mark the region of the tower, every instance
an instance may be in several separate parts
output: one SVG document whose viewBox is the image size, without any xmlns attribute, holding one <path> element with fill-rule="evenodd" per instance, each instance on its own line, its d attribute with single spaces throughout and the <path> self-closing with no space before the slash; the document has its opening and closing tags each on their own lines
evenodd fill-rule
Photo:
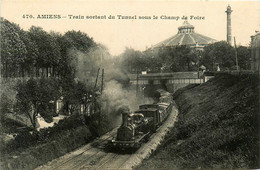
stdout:
<svg viewBox="0 0 260 170">
<path fill-rule="evenodd" d="M 225 11 L 227 14 L 227 42 L 231 45 L 232 44 L 232 40 L 231 27 L 231 15 L 232 11 L 230 6 L 229 4 L 226 11 Z"/>
</svg>

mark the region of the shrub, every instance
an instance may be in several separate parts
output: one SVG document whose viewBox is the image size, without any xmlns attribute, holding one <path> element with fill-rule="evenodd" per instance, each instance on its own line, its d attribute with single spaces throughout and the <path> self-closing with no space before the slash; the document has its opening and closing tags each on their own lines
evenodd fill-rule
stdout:
<svg viewBox="0 0 260 170">
<path fill-rule="evenodd" d="M 53 140 L 47 143 L 41 144 L 37 146 L 30 147 L 26 149 L 21 153 L 19 154 L 18 158 L 14 158 L 8 157 L 3 158 L 3 169 L 33 169 L 40 165 L 45 163 L 77 148 L 88 142 L 92 139 L 92 135 L 88 127 L 86 126 L 81 126 L 74 129 L 61 132 L 60 133 L 60 134 L 53 137 Z"/>
</svg>

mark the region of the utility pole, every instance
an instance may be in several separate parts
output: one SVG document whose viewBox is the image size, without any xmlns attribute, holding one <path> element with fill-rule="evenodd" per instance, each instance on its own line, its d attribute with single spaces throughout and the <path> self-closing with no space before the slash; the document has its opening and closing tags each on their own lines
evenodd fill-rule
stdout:
<svg viewBox="0 0 260 170">
<path fill-rule="evenodd" d="M 239 70 L 238 63 L 237 50 L 235 37 L 234 36 L 234 42 L 235 52 L 236 62 L 236 66 L 238 72 Z"/>
<path fill-rule="evenodd" d="M 97 84 L 99 74 L 100 68 L 98 68 L 98 70 L 95 83 L 94 90 L 95 91 Z"/>
<path fill-rule="evenodd" d="M 139 78 L 138 71 L 137 71 L 136 84 L 136 97 L 138 97 L 139 86 L 138 82 L 139 84 L 138 80 L 139 82 Z"/>
<path fill-rule="evenodd" d="M 101 87 L 101 95 L 103 91 L 104 86 L 103 88 L 104 84 L 104 69 L 102 69 L 102 74 Z"/>
<path fill-rule="evenodd" d="M 101 82 L 101 96 L 104 88 L 104 69 L 102 69 L 102 73 Z M 103 112 L 102 108 L 103 110 L 102 103 L 100 103 L 100 110 L 99 121 L 99 125 L 100 125 L 102 113 Z M 108 103 L 105 104 L 108 105 Z"/>
<path fill-rule="evenodd" d="M 195 51 L 196 53 L 195 52 L 197 59 L 197 66 L 198 76 L 198 80 L 200 78 L 199 67 L 200 53 L 200 51 Z"/>
</svg>

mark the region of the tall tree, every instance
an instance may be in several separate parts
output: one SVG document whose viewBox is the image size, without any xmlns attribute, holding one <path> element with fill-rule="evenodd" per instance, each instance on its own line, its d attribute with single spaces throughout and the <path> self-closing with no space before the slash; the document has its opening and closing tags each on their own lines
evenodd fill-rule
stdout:
<svg viewBox="0 0 260 170">
<path fill-rule="evenodd" d="M 62 58 L 62 46 L 61 48 L 62 40 L 62 35 L 60 33 L 56 32 L 52 32 L 54 31 L 50 32 L 51 40 L 52 40 L 54 45 L 56 45 L 53 48 L 54 53 L 52 54 L 54 55 L 53 58 L 52 65 L 51 63 L 53 70 L 53 76 L 57 75 L 58 66 L 61 62 Z"/>
<path fill-rule="evenodd" d="M 241 69 L 245 69 L 245 70 L 250 68 L 250 51 L 247 47 L 243 46 L 239 46 L 237 49 L 238 64 Z"/>
<path fill-rule="evenodd" d="M 0 41 L 1 46 L 0 50 L 1 56 L 1 63 L 4 71 L 5 77 L 14 76 L 16 76 L 17 72 L 17 67 L 19 67 L 21 63 L 25 62 L 24 61 L 24 57 L 27 52 L 26 47 L 24 43 L 21 39 L 19 34 L 20 32 L 20 27 L 17 25 L 6 20 L 2 18 L 0 20 L 0 32 L 1 36 Z"/>
<path fill-rule="evenodd" d="M 48 74 L 48 68 L 53 67 L 53 65 L 57 64 L 58 61 L 61 54 L 60 53 L 60 48 L 58 43 L 55 38 L 39 27 L 32 26 L 29 30 L 29 34 L 31 38 L 37 45 L 39 49 L 39 55 L 37 59 L 37 66 L 46 69 L 46 73 Z"/>
<path fill-rule="evenodd" d="M 202 54 L 202 58 L 201 60 L 202 64 L 206 66 L 206 68 L 210 69 L 211 70 L 216 70 L 216 64 L 218 64 L 219 65 L 221 69 L 227 69 L 235 65 L 235 49 L 225 41 L 220 41 L 215 43 L 214 43 L 204 47 L 204 50 Z"/>
<path fill-rule="evenodd" d="M 24 43 L 26 47 L 27 53 L 25 55 L 24 62 L 20 64 L 23 70 L 23 72 L 26 71 L 28 72 L 30 76 L 34 76 L 35 72 L 34 73 L 34 68 L 36 65 L 37 59 L 39 56 L 39 49 L 35 41 L 32 40 L 28 32 L 21 30 L 20 35 L 21 35 L 21 39 Z"/>
<path fill-rule="evenodd" d="M 146 58 L 143 54 L 142 52 L 134 50 L 135 49 L 130 48 L 126 48 L 124 52 L 121 56 L 123 59 L 122 64 L 124 68 L 127 68 L 125 69 L 129 71 L 127 72 L 135 72 L 133 73 L 139 72 L 145 70 L 148 63 L 146 63 Z"/>
<path fill-rule="evenodd" d="M 96 47 L 96 43 L 86 34 L 79 31 L 76 31 L 72 30 L 74 31 L 69 31 L 65 33 L 62 37 L 58 39 L 59 45 L 60 43 L 61 56 L 61 60 L 60 60 L 58 68 L 57 68 L 59 73 L 62 77 L 73 78 L 76 76 L 77 68 L 79 58 L 79 54 L 80 55 L 87 57 L 87 53 L 91 51 L 92 48 Z M 92 67 L 90 64 L 88 67 Z"/>
<path fill-rule="evenodd" d="M 69 41 L 68 45 L 71 45 L 67 47 L 69 48 L 73 47 L 82 52 L 87 52 L 89 51 L 91 47 L 96 46 L 96 44 L 93 40 L 93 39 L 88 36 L 87 34 L 80 31 L 76 31 L 72 30 L 73 31 L 69 31 L 64 34 L 65 40 L 66 38 L 68 42 Z"/>
<path fill-rule="evenodd" d="M 58 88 L 58 83 L 56 79 L 43 79 L 37 80 L 31 79 L 24 83 L 19 83 L 17 87 L 17 92 L 18 92 L 16 96 L 17 100 L 17 107 L 21 113 L 27 115 L 31 122 L 34 129 L 36 130 L 36 119 L 39 114 L 45 118 L 48 119 L 52 119 L 53 114 L 53 110 L 51 110 L 52 105 L 53 105 L 56 100 L 60 96 Z"/>
</svg>

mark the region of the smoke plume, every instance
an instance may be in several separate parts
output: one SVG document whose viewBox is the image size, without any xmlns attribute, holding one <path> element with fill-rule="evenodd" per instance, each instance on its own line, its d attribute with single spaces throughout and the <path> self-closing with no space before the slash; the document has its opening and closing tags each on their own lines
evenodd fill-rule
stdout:
<svg viewBox="0 0 260 170">
<path fill-rule="evenodd" d="M 151 99 L 146 99 L 146 102 L 141 94 L 136 95 L 136 90 L 131 90 L 130 86 L 130 82 L 128 77 L 126 73 L 121 70 L 126 70 L 122 66 L 114 64 L 114 59 L 110 56 L 108 52 L 103 49 L 99 48 L 92 49 L 86 54 L 79 51 L 73 52 L 77 57 L 78 62 L 76 75 L 79 80 L 85 82 L 86 86 L 93 89 L 94 85 L 97 79 L 97 85 L 95 90 L 99 90 L 101 93 L 102 77 L 102 69 L 104 69 L 103 90 L 100 98 L 102 109 L 102 114 L 106 115 L 110 120 L 114 121 L 110 123 L 118 126 L 121 122 L 121 115 L 120 111 L 119 111 L 121 107 L 129 107 L 130 111 L 134 111 L 138 109 L 138 106 L 144 102 L 147 103 L 151 103 L 154 101 Z M 100 70 L 98 75 L 98 69 Z"/>
</svg>

